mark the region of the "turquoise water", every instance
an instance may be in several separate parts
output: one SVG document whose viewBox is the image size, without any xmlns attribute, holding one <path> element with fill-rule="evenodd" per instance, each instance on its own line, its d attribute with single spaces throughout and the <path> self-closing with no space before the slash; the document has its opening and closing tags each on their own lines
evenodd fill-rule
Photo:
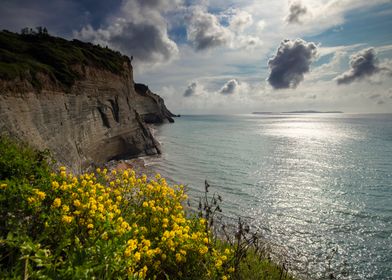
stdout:
<svg viewBox="0 0 392 280">
<path fill-rule="evenodd" d="M 342 279 L 392 279 L 392 115 L 305 114 L 280 115 L 191 116 L 181 116 L 174 124 L 158 126 L 156 134 L 162 145 L 163 155 L 148 162 L 155 169 L 174 182 L 187 184 L 190 196 L 194 199 L 200 196 L 204 188 L 204 179 L 208 180 L 214 191 L 222 195 L 224 202 L 224 213 L 229 216 L 239 215 L 250 218 L 254 228 L 267 228 L 266 236 L 286 249 L 292 268 L 302 274 L 318 278 L 325 276 L 328 259 L 333 249 L 337 250 L 331 261 L 331 266 Z"/>
</svg>

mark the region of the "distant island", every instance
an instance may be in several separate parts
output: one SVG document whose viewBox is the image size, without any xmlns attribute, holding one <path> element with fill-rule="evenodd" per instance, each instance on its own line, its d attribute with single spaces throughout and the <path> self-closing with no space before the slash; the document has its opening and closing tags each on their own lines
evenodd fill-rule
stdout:
<svg viewBox="0 0 392 280">
<path fill-rule="evenodd" d="M 311 114 L 328 113 L 345 113 L 341 111 L 324 111 L 306 110 L 300 110 L 298 111 L 294 111 L 276 112 L 252 112 L 252 114 L 268 115 L 271 114 L 305 114 L 303 113 Z"/>
</svg>

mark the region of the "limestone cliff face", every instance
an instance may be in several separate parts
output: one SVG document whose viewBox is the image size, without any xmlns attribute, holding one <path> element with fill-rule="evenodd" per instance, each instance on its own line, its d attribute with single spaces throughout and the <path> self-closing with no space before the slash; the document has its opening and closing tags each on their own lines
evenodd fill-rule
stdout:
<svg viewBox="0 0 392 280">
<path fill-rule="evenodd" d="M 166 107 L 162 98 L 156 94 L 152 93 L 146 85 L 142 84 L 137 84 L 136 82 L 135 86 L 135 90 L 137 94 L 135 101 L 136 108 L 143 120 L 147 123 L 164 123 L 165 121 L 174 122 L 173 118 L 175 115 L 170 112 Z"/>
<path fill-rule="evenodd" d="M 90 66 L 82 65 L 74 65 L 72 69 L 79 74 L 80 78 L 70 88 L 66 89 L 45 75 L 38 75 L 42 87 L 39 91 L 26 80 L 17 79 L 10 81 L 0 80 L 0 132 L 9 134 L 22 140 L 39 149 L 49 149 L 58 162 L 67 166 L 78 172 L 92 164 L 100 164 L 112 159 L 149 155 L 159 153 L 158 145 L 144 122 L 162 122 L 166 120 L 172 121 L 171 114 L 164 105 L 163 100 L 159 97 L 148 92 L 143 94 L 135 90 L 135 85 L 133 79 L 132 67 L 129 62 L 124 62 L 124 71 L 120 74 L 114 74 L 108 71 Z"/>
</svg>

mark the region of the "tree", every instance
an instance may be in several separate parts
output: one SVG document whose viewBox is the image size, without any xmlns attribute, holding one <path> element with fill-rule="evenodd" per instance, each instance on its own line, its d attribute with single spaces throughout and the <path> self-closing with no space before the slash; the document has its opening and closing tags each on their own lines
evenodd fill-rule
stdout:
<svg viewBox="0 0 392 280">
<path fill-rule="evenodd" d="M 30 28 L 26 27 L 22 29 L 21 30 L 21 34 L 24 35 L 28 35 L 29 33 L 29 29 Z"/>
</svg>

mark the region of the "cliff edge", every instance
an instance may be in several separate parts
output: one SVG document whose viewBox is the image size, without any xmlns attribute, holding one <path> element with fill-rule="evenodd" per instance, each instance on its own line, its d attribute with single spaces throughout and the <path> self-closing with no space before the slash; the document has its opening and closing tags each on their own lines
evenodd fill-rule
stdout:
<svg viewBox="0 0 392 280">
<path fill-rule="evenodd" d="M 57 161 L 78 172 L 94 164 L 100 164 L 113 159 L 129 158 L 160 153 L 159 146 L 146 125 L 148 123 L 173 122 L 172 115 L 166 107 L 162 98 L 148 90 L 144 92 L 140 91 L 140 86 L 134 83 L 132 66 L 129 58 L 109 49 L 78 41 L 69 41 L 47 35 L 37 34 L 20 35 L 3 30 L 0 34 L 0 133 L 10 135 L 28 143 L 41 150 L 49 149 Z"/>
</svg>

